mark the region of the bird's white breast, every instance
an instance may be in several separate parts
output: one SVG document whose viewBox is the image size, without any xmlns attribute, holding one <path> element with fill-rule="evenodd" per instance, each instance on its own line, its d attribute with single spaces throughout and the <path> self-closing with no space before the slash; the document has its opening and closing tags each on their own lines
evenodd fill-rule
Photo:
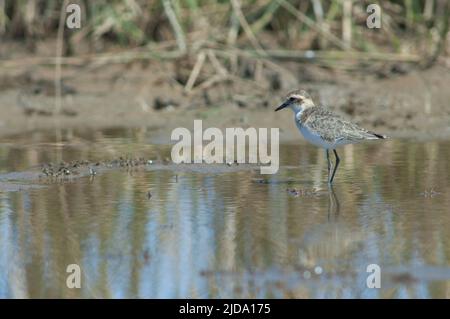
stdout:
<svg viewBox="0 0 450 319">
<path fill-rule="evenodd" d="M 307 141 L 319 147 L 327 149 L 333 149 L 334 145 L 324 140 L 316 133 L 308 128 L 307 126 L 301 125 L 300 118 L 302 110 L 295 115 L 295 121 L 297 126 L 299 130 Z"/>
</svg>

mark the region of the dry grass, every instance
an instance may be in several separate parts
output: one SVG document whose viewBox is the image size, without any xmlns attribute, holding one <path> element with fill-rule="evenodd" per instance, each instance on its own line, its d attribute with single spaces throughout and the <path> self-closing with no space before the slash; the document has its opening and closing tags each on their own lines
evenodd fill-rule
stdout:
<svg viewBox="0 0 450 319">
<path fill-rule="evenodd" d="M 359 1 L 337 0 L 333 1 L 253 0 L 214 1 L 190 0 L 183 1 L 177 0 L 131 0 L 95 1 L 79 0 L 70 2 L 81 5 L 83 17 L 82 30 L 66 32 L 66 37 L 75 41 L 80 41 L 86 39 L 98 41 L 113 41 L 123 45 L 143 45 L 151 43 L 176 40 L 178 46 L 192 45 L 195 40 L 211 41 L 230 45 L 251 46 L 255 49 L 267 48 L 276 49 L 300 49 L 305 48 L 328 49 L 332 48 L 339 49 L 349 48 L 364 51 L 372 51 L 387 49 L 402 52 L 412 43 L 427 43 L 439 31 L 449 17 L 448 0 L 412 0 L 378 1 L 382 8 L 382 28 L 378 30 L 371 30 L 366 27 L 367 5 L 375 1 Z M 5 38 L 36 40 L 56 35 L 62 1 L 38 0 L 0 0 L 0 37 Z"/>
<path fill-rule="evenodd" d="M 405 62 L 427 67 L 433 65 L 441 55 L 448 55 L 449 51 L 447 40 L 449 31 L 450 0 L 412 0 L 378 1 L 382 9 L 382 29 L 369 29 L 366 24 L 368 6 L 373 0 L 362 1 L 340 0 L 329 1 L 319 0 L 233 0 L 229 1 L 215 0 L 122 0 L 70 1 L 80 5 L 82 13 L 82 28 L 78 30 L 59 29 L 63 0 L 54 1 L 46 0 L 0 0 L 0 40 L 5 39 L 24 41 L 32 52 L 40 41 L 58 38 L 56 58 L 29 58 L 32 64 L 56 64 L 56 70 L 60 64 L 82 64 L 90 61 L 96 63 L 124 63 L 135 60 L 150 59 L 156 60 L 188 58 L 193 67 L 184 88 L 189 92 L 194 88 L 198 74 L 205 65 L 212 65 L 214 71 L 207 86 L 234 77 L 237 59 L 251 59 L 261 68 L 280 69 L 275 60 L 313 61 L 331 68 L 348 68 L 340 61 L 347 60 L 354 64 L 368 61 Z M 28 63 L 24 59 L 0 60 L 0 67 L 13 67 L 18 64 Z M 121 52 L 107 50 L 111 45 L 122 47 Z M 79 48 L 87 45 L 88 49 L 80 52 Z"/>
</svg>

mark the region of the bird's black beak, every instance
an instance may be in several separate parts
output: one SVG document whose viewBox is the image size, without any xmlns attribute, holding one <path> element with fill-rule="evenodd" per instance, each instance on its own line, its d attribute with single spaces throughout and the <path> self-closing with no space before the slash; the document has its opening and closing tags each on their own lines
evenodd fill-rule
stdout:
<svg viewBox="0 0 450 319">
<path fill-rule="evenodd" d="M 290 105 L 290 102 L 289 101 L 285 101 L 285 102 L 275 109 L 275 111 L 278 111 L 283 109 Z"/>
</svg>

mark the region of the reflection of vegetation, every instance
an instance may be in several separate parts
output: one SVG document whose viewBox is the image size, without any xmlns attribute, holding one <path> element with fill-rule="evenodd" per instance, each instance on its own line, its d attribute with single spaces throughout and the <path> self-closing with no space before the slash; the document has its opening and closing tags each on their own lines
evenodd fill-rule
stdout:
<svg viewBox="0 0 450 319">
<path fill-rule="evenodd" d="M 382 8 L 382 28 L 375 32 L 366 27 L 367 7 L 372 1 L 335 0 L 331 1 L 313 0 L 309 1 L 291 0 L 250 0 L 214 1 L 192 0 L 187 1 L 171 0 L 157 1 L 153 0 L 101 1 L 78 0 L 73 2 L 82 5 L 83 27 L 79 32 L 70 31 L 65 35 L 73 45 L 85 38 L 100 41 L 116 40 L 122 44 L 164 43 L 165 48 L 170 48 L 172 42 L 183 50 L 186 40 L 192 48 L 205 45 L 206 41 L 210 45 L 249 46 L 256 50 L 267 49 L 304 49 L 308 48 L 325 49 L 337 48 L 344 50 L 351 48 L 363 51 L 383 52 L 383 48 L 389 51 L 394 47 L 397 52 L 406 53 L 424 53 L 416 51 L 424 51 L 431 55 L 444 49 L 442 45 L 447 33 L 450 8 L 447 0 L 431 0 L 377 1 Z M 10 0 L 1 0 L 0 5 L 0 37 L 23 38 L 31 41 L 54 35 L 57 28 L 61 1 L 37 0 L 14 1 Z M 443 41 L 436 40 L 437 34 Z"/>
<path fill-rule="evenodd" d="M 92 182 L 87 178 L 60 184 L 54 183 L 43 189 L 3 194 L 0 198 L 0 296 L 7 288 L 13 296 L 48 297 L 237 297 L 320 297 L 323 288 L 330 297 L 363 297 L 358 269 L 364 274 L 366 263 L 379 262 L 383 266 L 437 265 L 444 266 L 450 264 L 450 227 L 446 209 L 450 204 L 450 190 L 447 183 L 450 164 L 446 159 L 450 154 L 449 144 L 445 142 L 413 143 L 390 141 L 382 147 L 367 145 L 346 147 L 342 170 L 334 189 L 340 205 L 340 213 L 328 215 L 336 207 L 326 190 L 322 195 L 295 197 L 286 192 L 286 187 L 313 186 L 308 181 L 318 182 L 326 188 L 323 152 L 311 146 L 281 146 L 281 157 L 286 164 L 296 165 L 282 168 L 277 176 L 267 177 L 268 183 L 256 183 L 254 172 L 244 171 L 228 174 L 177 173 L 169 170 L 145 172 L 114 171 L 98 176 Z M 50 147 L 32 150 L 12 148 L 2 150 L 5 165 L 14 166 L 14 158 L 23 158 L 19 166 L 24 168 L 39 164 Z M 445 297 L 450 281 L 438 281 L 407 287 L 409 296 Z M 62 158 L 69 160 L 79 156 L 108 156 L 113 152 L 122 152 L 124 145 L 118 143 L 105 149 L 97 147 L 65 151 Z M 83 270 L 83 289 L 72 291 L 64 287 L 67 263 L 79 263 Z M 394 282 L 391 288 L 379 292 L 381 297 L 398 297 L 404 286 Z M 420 194 L 431 187 L 440 193 L 431 199 Z M 324 269 L 324 277 L 313 274 L 316 264 Z M 124 143 L 128 151 L 136 152 L 136 144 Z M 312 279 L 306 282 L 299 279 L 307 270 Z M 147 189 L 152 189 L 152 198 L 147 200 Z M 9 273 L 9 268 L 19 269 Z"/>
</svg>

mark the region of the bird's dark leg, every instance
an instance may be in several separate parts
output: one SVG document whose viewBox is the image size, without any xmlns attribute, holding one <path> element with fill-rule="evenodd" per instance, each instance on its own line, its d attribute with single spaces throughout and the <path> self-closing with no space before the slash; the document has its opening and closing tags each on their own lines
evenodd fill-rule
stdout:
<svg viewBox="0 0 450 319">
<path fill-rule="evenodd" d="M 328 180 L 330 180 L 331 166 L 331 165 L 329 157 L 329 151 L 330 150 L 326 149 L 326 155 L 328 167 Z"/>
<path fill-rule="evenodd" d="M 330 180 L 329 183 L 332 184 L 335 174 L 339 165 L 340 160 L 337 153 L 335 149 L 333 149 L 333 151 L 335 155 L 335 160 L 336 158 L 335 162 L 334 169 Z"/>
</svg>

